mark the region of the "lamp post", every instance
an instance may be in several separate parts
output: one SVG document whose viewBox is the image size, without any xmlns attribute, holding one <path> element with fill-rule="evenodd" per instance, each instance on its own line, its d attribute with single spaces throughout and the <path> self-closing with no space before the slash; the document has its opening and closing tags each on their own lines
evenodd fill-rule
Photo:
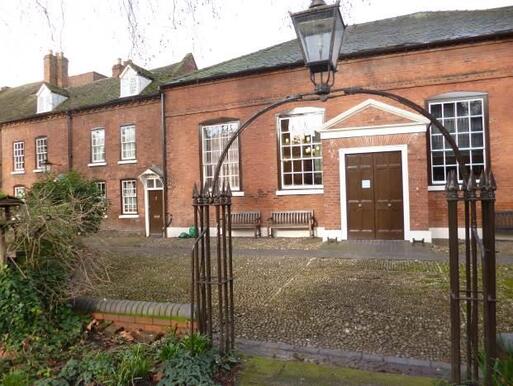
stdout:
<svg viewBox="0 0 513 386">
<path fill-rule="evenodd" d="M 474 175 L 467 168 L 463 157 L 453 137 L 437 118 L 419 104 L 392 92 L 354 87 L 333 89 L 339 59 L 345 31 L 345 27 L 339 8 L 339 1 L 332 5 L 327 5 L 324 0 L 312 0 L 309 9 L 291 15 L 306 66 L 309 70 L 314 92 L 288 96 L 269 105 L 254 114 L 235 131 L 226 144 L 217 162 L 212 183 L 193 191 L 193 203 L 195 210 L 195 223 L 199 230 L 192 255 L 191 315 L 195 315 L 200 332 L 205 333 L 212 337 L 212 287 L 217 284 L 219 297 L 220 338 L 222 351 L 233 348 L 234 335 L 233 286 L 231 233 L 231 189 L 225 183 L 220 190 L 219 183 L 220 173 L 229 149 L 239 135 L 262 115 L 278 107 L 292 102 L 321 101 L 357 94 L 373 95 L 393 100 L 415 111 L 429 120 L 430 124 L 439 130 L 453 151 L 463 180 L 463 187 L 459 185 L 455 171 L 447 176 L 447 195 L 449 211 L 449 223 L 450 245 L 449 251 L 450 271 L 451 335 L 451 382 L 461 384 L 461 341 L 460 303 L 465 302 L 468 306 L 466 313 L 467 325 L 478 311 L 477 298 L 484 303 L 484 320 L 483 324 L 486 362 L 485 385 L 491 385 L 491 374 L 496 356 L 495 330 L 496 326 L 495 315 L 495 232 L 494 223 L 495 181 L 491 172 L 482 173 L 478 189 Z M 465 201 L 466 259 L 466 272 L 472 272 L 472 282 L 466 279 L 466 296 L 461 293 L 459 275 L 458 220 L 457 201 Z M 479 379 L 477 365 L 479 358 L 478 346 L 469 343 L 478 341 L 478 326 L 467 329 L 467 381 L 474 385 Z M 217 230 L 217 273 L 224 267 L 224 276 L 217 276 L 217 283 L 211 277 L 210 224 L 210 207 L 215 207 Z M 484 239 L 481 244 L 477 230 L 475 211 L 468 211 L 472 200 L 480 200 L 483 208 L 482 223 Z M 471 282 L 477 283 L 477 253 L 481 254 L 483 265 L 483 291 Z M 478 250 L 478 244 L 485 246 Z"/>
</svg>

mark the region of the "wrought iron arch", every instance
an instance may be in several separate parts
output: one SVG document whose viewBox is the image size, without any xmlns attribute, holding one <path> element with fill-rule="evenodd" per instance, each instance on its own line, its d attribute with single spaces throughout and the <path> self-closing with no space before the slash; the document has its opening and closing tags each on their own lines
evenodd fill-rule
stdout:
<svg viewBox="0 0 513 386">
<path fill-rule="evenodd" d="M 495 244 L 494 209 L 496 185 L 492 172 L 483 170 L 478 184 L 472 171 L 467 170 L 464 160 L 455 140 L 439 120 L 423 107 L 407 98 L 387 91 L 359 88 L 339 88 L 326 95 L 307 93 L 288 96 L 265 107 L 248 118 L 233 134 L 225 146 L 217 163 L 212 183 L 193 187 L 193 199 L 195 226 L 200 230 L 192 254 L 191 315 L 195 316 L 198 330 L 213 338 L 215 330 L 212 309 L 212 290 L 217 287 L 218 301 L 218 329 L 219 345 L 222 353 L 233 349 L 235 336 L 234 328 L 233 274 L 231 224 L 231 187 L 224 183 L 220 186 L 219 180 L 221 168 L 230 147 L 239 136 L 262 115 L 279 107 L 294 102 L 324 101 L 345 96 L 364 94 L 387 98 L 411 109 L 428 119 L 430 124 L 440 131 L 453 151 L 463 180 L 463 186 L 459 185 L 455 171 L 450 172 L 447 178 L 446 192 L 448 204 L 451 326 L 451 380 L 455 383 L 461 383 L 461 328 L 460 305 L 465 304 L 466 324 L 466 349 L 467 381 L 476 384 L 479 380 L 479 341 L 478 308 L 480 301 L 484 307 L 483 338 L 486 357 L 486 370 L 484 374 L 486 385 L 491 385 L 492 368 L 496 358 L 496 313 Z M 460 201 L 464 201 L 465 225 L 465 290 L 460 290 L 458 223 L 458 205 Z M 215 207 L 216 241 L 216 258 L 212 263 L 210 236 L 210 207 Z M 483 240 L 478 236 L 477 217 L 477 202 L 481 203 Z M 480 291 L 478 287 L 478 252 L 481 258 L 483 287 Z"/>
</svg>

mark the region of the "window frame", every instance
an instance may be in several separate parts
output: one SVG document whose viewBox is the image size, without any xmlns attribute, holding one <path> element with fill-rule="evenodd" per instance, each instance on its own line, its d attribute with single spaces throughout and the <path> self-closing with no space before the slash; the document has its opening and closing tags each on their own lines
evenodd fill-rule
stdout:
<svg viewBox="0 0 513 386">
<path fill-rule="evenodd" d="M 277 169 L 278 171 L 277 180 L 279 191 L 285 192 L 289 191 L 300 192 L 316 192 L 324 190 L 324 172 L 323 157 L 322 140 L 318 140 L 321 147 L 321 154 L 320 158 L 315 158 L 321 160 L 321 166 L 322 184 L 303 185 L 292 185 L 286 186 L 284 183 L 284 173 L 282 169 L 282 144 L 281 121 L 291 117 L 312 114 L 317 114 L 322 115 L 322 124 L 325 124 L 325 116 L 326 112 L 325 108 L 314 106 L 310 106 L 306 107 L 298 107 L 288 111 L 276 114 L 276 135 L 277 157 Z"/>
<path fill-rule="evenodd" d="M 41 171 L 45 169 L 45 168 L 48 164 L 48 137 L 46 136 L 39 136 L 35 138 L 35 168 L 37 171 Z M 43 140 L 44 138 L 45 142 L 46 151 L 45 153 L 39 153 L 39 150 L 38 141 Z M 40 165 L 39 158 L 39 154 L 43 154 L 45 155 L 44 164 Z"/>
<path fill-rule="evenodd" d="M 237 124 L 237 131 L 240 127 L 241 121 L 235 118 L 221 118 L 219 119 L 211 120 L 200 123 L 198 127 L 198 133 L 200 146 L 199 147 L 199 161 L 200 177 L 203 185 L 205 184 L 206 178 L 204 168 L 204 130 L 206 127 L 227 124 Z M 237 189 L 230 185 L 232 192 L 236 192 L 242 195 L 243 189 L 243 175 L 242 166 L 241 143 L 240 136 L 236 140 L 237 145 L 238 159 L 238 173 L 239 185 Z M 222 174 L 221 172 L 219 181 L 222 183 Z M 213 164 L 214 167 L 217 163 L 217 162 Z M 231 145 L 235 147 L 235 143 Z"/>
<path fill-rule="evenodd" d="M 19 198 L 19 199 L 24 200 L 26 193 L 26 186 L 22 185 L 14 185 L 13 188 L 13 193 L 14 197 Z M 22 197 L 18 196 L 16 192 L 18 189 L 22 189 L 23 191 L 23 195 Z"/>
<path fill-rule="evenodd" d="M 19 141 L 14 141 L 12 146 L 13 172 L 20 172 L 20 173 L 25 171 L 25 141 L 21 140 L 17 140 Z M 17 143 L 22 145 L 21 149 L 17 150 L 21 150 L 22 154 L 20 155 L 16 155 L 16 147 Z M 21 168 L 18 168 L 17 165 L 19 163 L 23 164 Z M 17 162 L 17 157 L 21 157 L 21 162 Z"/>
<path fill-rule="evenodd" d="M 138 205 L 137 184 L 137 179 L 133 178 L 127 178 L 125 179 L 121 179 L 120 182 L 120 188 L 121 192 L 120 196 L 121 204 L 121 215 L 138 215 Z M 134 184 L 134 196 L 129 196 L 135 198 L 135 213 L 134 211 L 130 211 L 130 212 L 125 211 L 125 206 L 124 199 L 126 198 L 124 188 L 124 183 L 126 183 L 127 182 L 133 182 Z"/>
<path fill-rule="evenodd" d="M 93 164 L 105 164 L 106 162 L 106 135 L 105 128 L 103 127 L 97 127 L 90 130 L 90 163 Z M 103 159 L 101 160 L 95 160 L 94 157 L 94 150 L 95 146 L 100 146 L 98 145 L 94 145 L 93 140 L 93 136 L 95 132 L 99 132 L 100 131 L 104 132 L 103 133 Z"/>
<path fill-rule="evenodd" d="M 437 104 L 452 103 L 467 101 L 482 100 L 483 142 L 483 167 L 485 170 L 491 167 L 490 144 L 489 109 L 489 101 L 488 94 L 484 92 L 451 92 L 432 97 L 426 100 L 425 105 L 427 111 L 431 112 L 431 104 Z M 430 123 L 426 135 L 428 188 L 435 190 L 443 189 L 446 183 L 446 175 L 443 181 L 433 181 L 433 174 L 432 149 L 432 126 Z M 472 133 L 471 127 L 469 123 L 469 133 Z M 469 145 L 468 151 L 472 151 L 472 147 Z M 455 112 L 455 118 L 457 121 L 457 113 Z M 444 167 L 446 167 L 445 159 L 444 161 Z M 463 182 L 460 178 L 459 183 Z"/>
<path fill-rule="evenodd" d="M 120 160 L 123 161 L 136 161 L 137 159 L 137 150 L 136 125 L 134 124 L 125 124 L 121 126 L 120 127 Z M 124 144 L 133 143 L 131 142 L 123 142 L 123 130 L 128 128 L 133 128 L 134 134 L 134 138 L 133 142 L 134 146 L 134 154 L 133 158 L 128 158 L 123 156 L 123 148 Z"/>
<path fill-rule="evenodd" d="M 103 192 L 103 199 L 106 200 L 107 200 L 107 184 L 105 180 L 98 180 L 94 182 L 98 190 L 100 190 L 100 192 Z M 103 184 L 104 188 L 103 190 L 98 188 L 99 183 L 100 184 Z"/>
</svg>

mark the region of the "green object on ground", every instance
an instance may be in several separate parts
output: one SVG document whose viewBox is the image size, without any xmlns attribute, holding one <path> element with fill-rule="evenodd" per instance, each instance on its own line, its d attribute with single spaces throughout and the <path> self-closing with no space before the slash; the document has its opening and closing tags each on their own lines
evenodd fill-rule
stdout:
<svg viewBox="0 0 513 386">
<path fill-rule="evenodd" d="M 354 386 L 395 386 L 399 385 L 418 386 L 433 386 L 437 384 L 438 380 L 432 378 L 380 373 L 344 368 L 335 367 L 295 361 L 286 361 L 257 357 L 249 357 L 244 360 L 242 369 L 237 384 L 242 386 L 257 385 L 279 386 L 292 385 L 333 386 L 337 385 Z"/>
<path fill-rule="evenodd" d="M 189 228 L 188 232 L 183 232 L 178 236 L 180 239 L 195 238 L 197 237 L 198 233 L 196 227 L 193 226 L 189 227 Z"/>
<path fill-rule="evenodd" d="M 196 238 L 198 234 L 196 227 L 192 226 L 189 229 L 189 236 L 192 238 Z"/>
</svg>

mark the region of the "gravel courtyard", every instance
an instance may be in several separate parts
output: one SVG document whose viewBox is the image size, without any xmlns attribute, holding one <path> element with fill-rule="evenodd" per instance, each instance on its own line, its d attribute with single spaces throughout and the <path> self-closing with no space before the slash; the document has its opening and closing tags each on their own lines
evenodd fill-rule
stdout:
<svg viewBox="0 0 513 386">
<path fill-rule="evenodd" d="M 449 357 L 448 268 L 446 261 L 387 258 L 370 258 L 364 255 L 358 258 L 336 257 L 347 255 L 342 244 L 323 244 L 317 239 L 292 240 L 288 239 L 236 239 L 235 243 L 234 266 L 235 281 L 236 331 L 239 337 L 250 339 L 382 354 L 448 361 Z M 90 295 L 138 300 L 169 301 L 183 303 L 189 302 L 191 240 L 153 239 L 119 234 L 103 233 L 85 240 L 86 245 L 107 262 L 110 283 L 98 283 Z M 499 331 L 513 331 L 513 264 L 500 264 L 498 270 L 498 286 L 499 296 L 498 313 Z M 432 249 L 439 254 L 444 249 L 428 246 L 419 248 Z"/>
</svg>

